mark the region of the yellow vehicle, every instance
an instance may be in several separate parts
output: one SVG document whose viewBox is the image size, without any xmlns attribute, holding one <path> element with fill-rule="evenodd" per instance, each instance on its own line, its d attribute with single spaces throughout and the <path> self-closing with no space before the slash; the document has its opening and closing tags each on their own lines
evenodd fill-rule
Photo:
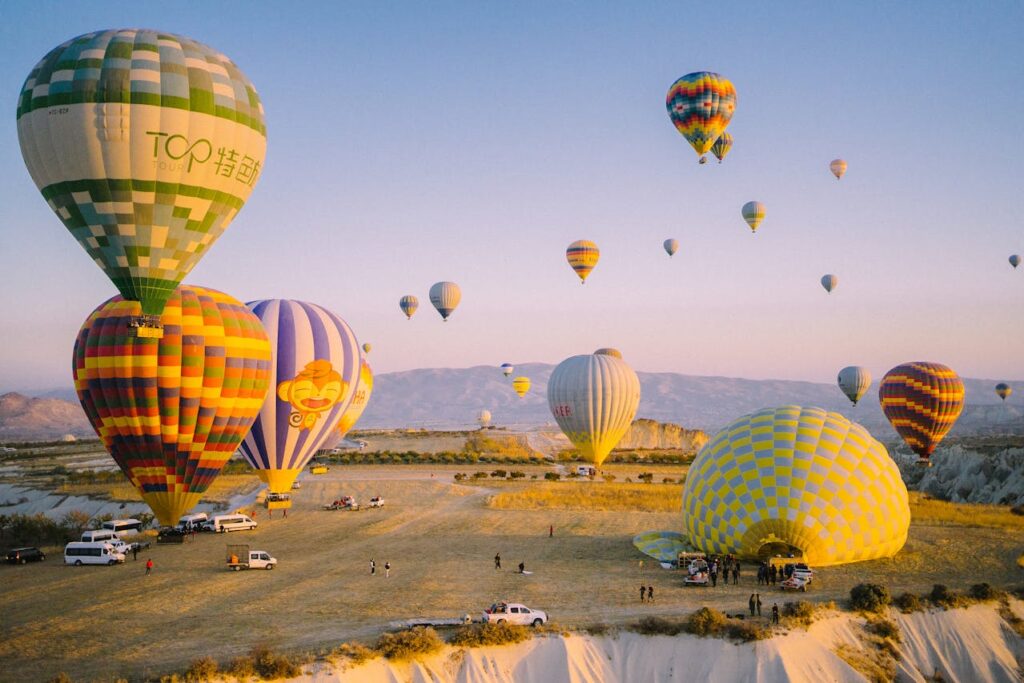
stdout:
<svg viewBox="0 0 1024 683">
<path fill-rule="evenodd" d="M 326 465 L 320 464 L 318 463 L 311 466 L 310 470 L 311 474 L 316 475 L 321 475 L 327 473 L 329 469 Z"/>
</svg>

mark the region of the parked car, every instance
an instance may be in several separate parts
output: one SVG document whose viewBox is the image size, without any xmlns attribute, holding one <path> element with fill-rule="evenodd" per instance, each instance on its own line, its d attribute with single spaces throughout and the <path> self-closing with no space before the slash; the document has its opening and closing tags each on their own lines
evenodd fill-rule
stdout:
<svg viewBox="0 0 1024 683">
<path fill-rule="evenodd" d="M 358 511 L 360 508 L 359 504 L 356 502 L 353 496 L 343 496 L 340 498 L 335 500 L 331 503 L 323 506 L 323 509 L 328 510 L 341 510 Z"/>
<path fill-rule="evenodd" d="M 163 527 L 158 531 L 157 538 L 157 544 L 179 543 L 178 544 L 184 543 L 185 537 L 190 533 L 179 527 Z"/>
<path fill-rule="evenodd" d="M 810 580 L 803 577 L 797 576 L 795 574 L 781 582 L 780 586 L 783 591 L 789 590 L 806 592 Z"/>
<path fill-rule="evenodd" d="M 376 496 L 371 498 L 369 504 L 369 508 L 380 508 L 384 507 L 384 500 L 381 496 Z"/>
<path fill-rule="evenodd" d="M 501 602 L 494 604 L 483 612 L 483 621 L 487 623 L 506 623 L 539 626 L 548 622 L 548 617 L 545 612 L 529 608 L 521 604 Z"/>
<path fill-rule="evenodd" d="M 35 547 L 23 547 L 9 550 L 6 555 L 6 562 L 13 564 L 25 564 L 30 561 L 45 561 L 45 555 L 41 550 Z"/>
<path fill-rule="evenodd" d="M 798 563 L 793 566 L 792 571 L 786 570 L 791 576 L 806 579 L 807 583 L 812 583 L 814 572 L 806 563 Z"/>
</svg>

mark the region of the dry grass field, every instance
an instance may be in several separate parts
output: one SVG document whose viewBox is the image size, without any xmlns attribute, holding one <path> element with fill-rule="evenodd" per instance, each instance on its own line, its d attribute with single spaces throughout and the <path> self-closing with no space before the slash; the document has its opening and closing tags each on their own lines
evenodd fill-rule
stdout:
<svg viewBox="0 0 1024 683">
<path fill-rule="evenodd" d="M 261 643 L 280 650 L 317 653 L 351 640 L 371 641 L 393 621 L 422 616 L 455 616 L 477 612 L 497 599 L 516 600 L 548 611 L 559 625 L 622 624 L 646 615 L 673 616 L 690 613 L 702 605 L 733 612 L 745 610 L 748 596 L 756 590 L 752 567 L 744 571 L 739 585 L 684 589 L 680 573 L 653 568 L 630 544 L 634 534 L 649 529 L 679 529 L 678 485 L 540 481 L 455 483 L 451 477 L 466 466 L 338 466 L 322 477 L 303 476 L 303 486 L 287 519 L 258 510 L 259 529 L 225 536 L 205 534 L 184 545 L 156 546 L 120 567 L 65 567 L 54 549 L 46 563 L 0 567 L 0 680 L 44 680 L 64 670 L 78 680 L 141 679 L 183 669 L 192 660 L 207 654 L 223 663 Z M 923 500 L 906 547 L 895 559 L 822 569 L 807 599 L 843 601 L 853 585 L 866 581 L 887 585 L 892 593 L 927 593 L 936 582 L 960 589 L 982 581 L 1003 587 L 1020 584 L 1023 571 L 1015 564 L 1024 542 L 1003 517 L 971 514 L 976 506 L 940 515 L 941 504 Z M 228 572 L 224 567 L 225 543 L 246 543 L 274 554 L 281 563 L 275 571 Z M 322 511 L 320 505 L 345 494 L 364 502 L 376 494 L 387 498 L 384 510 Z M 640 584 L 655 585 L 655 605 L 641 605 L 635 595 Z M 391 577 L 368 574 L 369 559 L 393 565 Z M 793 598 L 766 587 L 761 592 L 767 606 Z M 145 577 L 143 564 L 152 556 L 155 574 Z M 526 576 L 514 572 L 520 560 L 534 573 Z M 493 559 L 500 551 L 504 568 L 495 571 Z M 618 496 L 633 503 L 613 503 Z"/>
</svg>

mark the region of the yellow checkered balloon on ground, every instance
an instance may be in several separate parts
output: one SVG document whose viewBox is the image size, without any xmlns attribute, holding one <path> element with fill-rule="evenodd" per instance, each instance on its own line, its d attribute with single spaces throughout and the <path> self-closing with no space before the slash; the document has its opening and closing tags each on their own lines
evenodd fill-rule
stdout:
<svg viewBox="0 0 1024 683">
<path fill-rule="evenodd" d="M 907 491 L 897 467 L 884 448 L 866 429 L 839 414 L 815 407 L 789 406 L 762 410 L 735 420 L 702 448 L 689 471 L 683 493 L 684 528 L 694 546 L 707 553 L 731 553 L 748 558 L 776 552 L 787 545 L 801 553 L 806 562 L 821 566 L 894 556 L 902 548 L 907 538 L 910 516 Z"/>
</svg>

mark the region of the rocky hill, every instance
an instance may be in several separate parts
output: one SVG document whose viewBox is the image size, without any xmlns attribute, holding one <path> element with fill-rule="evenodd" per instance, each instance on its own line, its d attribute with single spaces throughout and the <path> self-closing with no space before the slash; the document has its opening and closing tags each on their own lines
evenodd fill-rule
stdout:
<svg viewBox="0 0 1024 683">
<path fill-rule="evenodd" d="M 708 434 L 701 430 L 690 430 L 673 423 L 660 423 L 653 420 L 641 418 L 633 422 L 629 430 L 616 448 L 623 449 L 678 449 L 690 451 L 698 451 L 708 440 Z"/>
<path fill-rule="evenodd" d="M 95 434 L 79 404 L 58 398 L 35 398 L 14 392 L 0 395 L 0 440 L 5 441 L 32 440 L 57 440 L 68 434 L 78 437 L 93 437 Z"/>
</svg>

